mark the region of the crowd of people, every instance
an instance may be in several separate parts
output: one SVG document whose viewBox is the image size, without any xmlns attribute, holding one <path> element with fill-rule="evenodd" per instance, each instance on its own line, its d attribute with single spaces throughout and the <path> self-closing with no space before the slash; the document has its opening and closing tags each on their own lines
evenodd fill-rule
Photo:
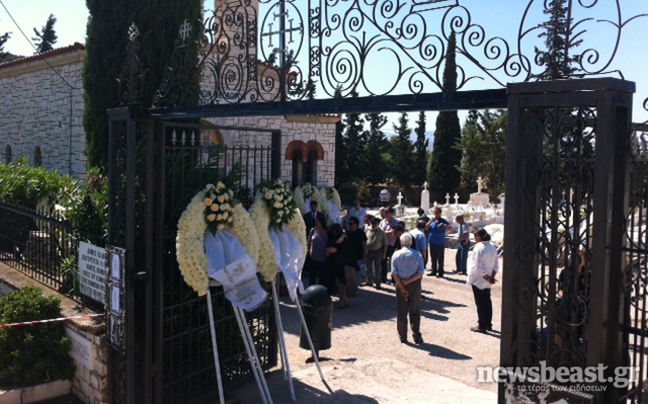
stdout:
<svg viewBox="0 0 648 404">
<path fill-rule="evenodd" d="M 308 252 L 304 269 L 309 278 L 309 285 L 320 284 L 326 287 L 330 295 L 339 295 L 334 307 L 340 309 L 347 307 L 349 299 L 355 295 L 358 285 L 358 274 L 367 279 L 359 286 L 381 289 L 383 284 L 395 285 L 397 308 L 397 330 L 401 343 L 407 343 L 407 327 L 409 323 L 414 343 L 421 344 L 423 340 L 420 330 L 421 302 L 421 281 L 424 275 L 444 278 L 444 260 L 446 235 L 453 227 L 442 216 L 441 208 L 434 209 L 434 217 L 430 218 L 419 208 L 415 228 L 408 231 L 404 222 L 396 220 L 394 207 L 380 207 L 379 216 L 370 215 L 356 199 L 342 222 L 328 224 L 325 215 L 319 211 L 317 200 L 310 203 L 311 210 L 303 215 L 306 226 Z M 467 282 L 472 286 L 478 317 L 478 324 L 471 331 L 486 333 L 492 329 L 492 306 L 490 291 L 499 268 L 496 249 L 490 242 L 490 236 L 483 228 L 474 232 L 475 244 L 469 264 L 468 255 L 471 244 L 469 228 L 462 215 L 455 217 L 458 226 L 458 248 L 456 256 L 456 273 L 468 276 Z M 428 263 L 431 269 L 426 274 Z"/>
</svg>

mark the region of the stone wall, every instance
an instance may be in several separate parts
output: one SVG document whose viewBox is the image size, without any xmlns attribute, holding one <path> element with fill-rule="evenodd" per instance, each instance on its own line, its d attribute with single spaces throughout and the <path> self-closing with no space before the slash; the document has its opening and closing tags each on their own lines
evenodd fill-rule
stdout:
<svg viewBox="0 0 648 404">
<path fill-rule="evenodd" d="M 14 61 L 0 65 L 0 154 L 2 163 L 7 163 L 7 145 L 11 148 L 12 162 L 19 156 L 27 157 L 31 165 L 35 164 L 36 147 L 40 148 L 42 156 L 42 166 L 47 169 L 71 174 L 78 179 L 84 177 L 86 172 L 85 137 L 82 125 L 82 118 L 84 106 L 81 74 L 85 49 L 83 45 L 76 44 L 42 54 L 47 63 L 39 56 Z"/>
<path fill-rule="evenodd" d="M 266 130 L 280 130 L 282 134 L 280 151 L 281 161 L 281 180 L 292 182 L 292 160 L 286 158 L 286 152 L 291 142 L 298 140 L 304 142 L 317 141 L 323 150 L 323 159 L 318 161 L 316 171 L 317 186 L 333 186 L 335 174 L 335 123 L 341 118 L 337 115 L 310 116 L 298 115 L 290 116 L 263 116 L 220 118 L 213 118 L 208 121 L 217 126 L 251 127 Z M 251 139 L 242 140 L 237 131 L 221 130 L 224 145 L 239 146 L 244 145 L 271 146 L 271 137 L 269 133 L 262 132 L 254 134 Z"/>
<path fill-rule="evenodd" d="M 66 324 L 66 332 L 72 343 L 72 349 L 71 356 L 75 360 L 76 368 L 76 372 L 72 384 L 72 393 L 81 399 L 85 404 L 104 404 L 109 402 L 108 375 L 107 365 L 108 361 L 107 354 L 106 336 L 103 328 L 98 334 L 94 328 L 90 328 L 85 331 L 75 323 Z"/>
<path fill-rule="evenodd" d="M 109 400 L 107 357 L 106 329 L 104 321 L 95 321 L 90 318 L 70 321 L 65 322 L 66 332 L 72 343 L 70 354 L 76 366 L 76 371 L 72 383 L 72 393 L 78 397 L 86 404 L 107 404 Z M 0 262 L 0 294 L 4 293 L 30 285 L 41 288 L 46 296 L 57 296 L 61 302 L 61 313 L 65 317 L 96 314 L 86 309 L 80 311 L 78 302 L 72 300 L 40 284 L 34 280 Z"/>
</svg>

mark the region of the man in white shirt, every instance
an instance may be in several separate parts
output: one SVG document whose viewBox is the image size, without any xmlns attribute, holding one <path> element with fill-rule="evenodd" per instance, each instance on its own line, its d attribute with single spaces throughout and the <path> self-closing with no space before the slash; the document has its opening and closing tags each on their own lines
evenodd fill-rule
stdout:
<svg viewBox="0 0 648 404">
<path fill-rule="evenodd" d="M 497 251 L 495 247 L 490 242 L 490 236 L 483 228 L 474 232 L 476 244 L 473 250 L 470 262 L 470 273 L 468 281 L 472 286 L 473 292 L 478 314 L 478 327 L 471 327 L 471 331 L 485 333 L 492 330 L 492 311 L 491 288 L 495 281 L 495 276 L 499 269 Z"/>
<path fill-rule="evenodd" d="M 350 208 L 348 214 L 347 219 L 351 217 L 356 217 L 358 220 L 360 224 L 364 225 L 365 223 L 365 219 L 367 215 L 367 212 L 365 208 L 361 207 L 361 205 L 360 200 L 356 198 L 354 201 L 354 206 Z M 347 222 L 347 230 L 350 230 L 350 226 L 348 224 L 348 220 Z"/>
</svg>

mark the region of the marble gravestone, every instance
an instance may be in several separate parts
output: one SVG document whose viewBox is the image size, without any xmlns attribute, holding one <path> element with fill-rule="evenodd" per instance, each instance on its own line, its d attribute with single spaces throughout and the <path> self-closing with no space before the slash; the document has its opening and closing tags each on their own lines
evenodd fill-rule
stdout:
<svg viewBox="0 0 648 404">
<path fill-rule="evenodd" d="M 472 193 L 470 196 L 470 203 L 474 206 L 479 205 L 484 206 L 488 205 L 490 200 L 488 193 L 482 192 L 483 187 L 484 185 L 484 181 L 481 176 L 477 179 L 478 193 Z"/>
<path fill-rule="evenodd" d="M 424 184 L 424 189 L 421 193 L 421 203 L 420 207 L 426 212 L 428 212 L 430 208 L 430 202 L 429 191 L 427 190 L 428 186 L 427 180 Z"/>
</svg>

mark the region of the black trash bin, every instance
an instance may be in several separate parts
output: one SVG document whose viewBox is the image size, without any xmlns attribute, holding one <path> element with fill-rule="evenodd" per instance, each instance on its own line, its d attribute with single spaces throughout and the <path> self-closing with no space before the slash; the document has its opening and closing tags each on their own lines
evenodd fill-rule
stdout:
<svg viewBox="0 0 648 404">
<path fill-rule="evenodd" d="M 321 350 L 329 349 L 331 345 L 332 315 L 333 309 L 332 301 L 325 286 L 319 285 L 312 285 L 307 288 L 301 298 L 303 312 L 306 322 L 315 350 L 317 354 Z M 307 338 L 303 326 L 300 333 L 300 348 L 311 350 Z"/>
</svg>

